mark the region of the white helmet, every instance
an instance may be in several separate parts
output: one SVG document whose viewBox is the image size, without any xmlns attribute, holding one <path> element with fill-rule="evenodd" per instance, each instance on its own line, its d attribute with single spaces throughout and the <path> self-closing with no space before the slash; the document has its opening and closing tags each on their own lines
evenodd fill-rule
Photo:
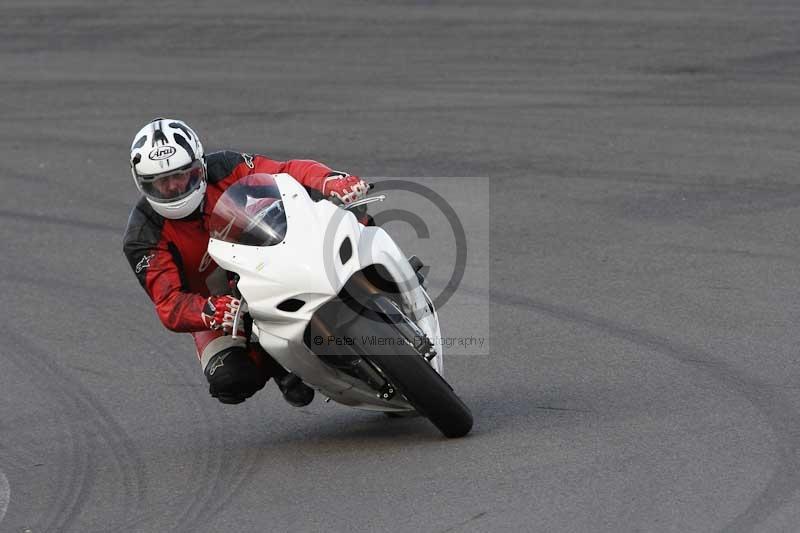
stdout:
<svg viewBox="0 0 800 533">
<path fill-rule="evenodd" d="M 156 118 L 140 130 L 133 139 L 130 158 L 131 171 L 137 187 L 157 213 L 169 219 L 178 219 L 186 217 L 196 210 L 203 200 L 207 184 L 205 162 L 203 148 L 196 133 L 183 121 L 164 118 Z"/>
</svg>

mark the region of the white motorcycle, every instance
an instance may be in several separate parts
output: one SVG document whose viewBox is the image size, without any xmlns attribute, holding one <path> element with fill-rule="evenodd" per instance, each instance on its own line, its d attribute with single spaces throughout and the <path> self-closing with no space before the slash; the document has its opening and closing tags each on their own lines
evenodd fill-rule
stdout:
<svg viewBox="0 0 800 533">
<path fill-rule="evenodd" d="M 277 362 L 331 400 L 350 406 L 400 416 L 418 413 L 428 418 L 447 438 L 466 436 L 474 423 L 469 410 L 442 376 L 443 356 L 438 317 L 432 301 L 421 284 L 420 261 L 414 257 L 407 259 L 389 235 L 382 228 L 361 225 L 353 213 L 315 195 L 287 174 L 253 174 L 230 186 L 216 204 L 210 223 L 209 255 L 224 269 L 238 276 L 237 287 L 242 299 L 242 316 L 237 315 L 234 331 L 240 331 L 240 319 L 249 340 L 256 340 Z M 350 205 L 347 209 L 386 198 L 376 195 Z"/>
</svg>

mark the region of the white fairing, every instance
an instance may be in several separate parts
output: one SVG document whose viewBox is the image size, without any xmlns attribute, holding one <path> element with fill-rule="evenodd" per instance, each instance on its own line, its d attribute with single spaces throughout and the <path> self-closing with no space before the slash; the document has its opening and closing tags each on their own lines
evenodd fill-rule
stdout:
<svg viewBox="0 0 800 533">
<path fill-rule="evenodd" d="M 437 355 L 430 363 L 438 372 L 442 372 L 442 349 L 438 318 L 429 297 L 420 285 L 406 257 L 386 232 L 382 228 L 361 226 L 353 214 L 327 201 L 314 202 L 302 186 L 288 174 L 277 174 L 274 178 L 280 189 L 287 222 L 286 236 L 280 244 L 262 247 L 234 244 L 211 238 L 208 248 L 209 255 L 224 269 L 235 272 L 240 276 L 238 287 L 248 305 L 260 343 L 278 362 L 327 396 L 342 403 L 362 408 L 384 410 L 409 410 L 411 406 L 399 395 L 388 401 L 380 400 L 374 392 L 356 379 L 325 364 L 304 345 L 303 334 L 314 312 L 321 306 L 336 296 L 354 273 L 372 264 L 383 265 L 400 286 L 405 302 L 404 311 L 434 343 Z M 285 312 L 276 308 L 280 303 L 293 298 L 307 303 L 297 312 Z M 346 238 L 351 240 L 353 252 L 350 259 L 341 265 L 339 250 Z"/>
</svg>

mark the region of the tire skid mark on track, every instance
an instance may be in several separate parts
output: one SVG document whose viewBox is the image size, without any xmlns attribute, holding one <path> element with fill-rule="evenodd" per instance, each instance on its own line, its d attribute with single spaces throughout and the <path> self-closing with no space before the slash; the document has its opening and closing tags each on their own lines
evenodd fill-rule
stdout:
<svg viewBox="0 0 800 533">
<path fill-rule="evenodd" d="M 17 448 L 12 448 L 4 444 L 0 443 L 0 464 L 7 468 L 14 469 L 19 469 L 22 473 L 30 466 L 37 464 L 37 458 L 26 450 Z"/>
<path fill-rule="evenodd" d="M 80 426 L 65 424 L 62 429 L 66 439 L 65 445 L 60 447 L 58 455 L 53 458 L 57 467 L 53 475 L 53 483 L 51 487 L 52 503 L 41 517 L 39 523 L 31 524 L 46 530 L 61 531 L 71 509 L 83 503 L 88 495 L 89 484 L 87 482 L 88 470 L 94 470 L 93 458 L 88 449 L 87 440 Z M 56 391 L 55 395 L 51 396 L 58 408 L 65 418 L 69 418 L 69 414 L 79 408 L 73 397 L 67 394 L 57 385 L 52 385 L 43 380 L 43 385 L 48 386 L 42 390 Z M 29 371 L 33 367 L 41 377 L 39 363 L 31 358 L 26 360 L 28 367 L 19 367 Z"/>
<path fill-rule="evenodd" d="M 250 472 L 243 472 L 255 462 L 255 458 L 241 460 L 237 447 L 226 448 L 223 436 L 227 433 L 217 413 L 212 412 L 208 403 L 210 396 L 196 392 L 192 400 L 202 420 L 206 421 L 204 432 L 206 438 L 204 460 L 206 467 L 201 474 L 200 485 L 204 488 L 193 493 L 193 498 L 183 512 L 177 518 L 177 524 L 180 529 L 190 530 L 209 523 L 232 499 Z M 175 364 L 174 370 L 181 372 Z M 207 421 L 216 421 L 208 424 Z"/>
<path fill-rule="evenodd" d="M 180 514 L 175 517 L 177 528 L 189 530 L 194 525 L 199 523 L 202 516 L 218 494 L 218 489 L 222 480 L 223 466 L 222 457 L 226 455 L 220 435 L 221 431 L 216 422 L 219 417 L 212 414 L 205 403 L 209 400 L 200 393 L 195 393 L 188 400 L 192 403 L 201 421 L 201 426 L 198 433 L 202 434 L 204 443 L 200 444 L 204 453 L 199 457 L 195 458 L 195 465 L 199 461 L 204 466 L 199 471 L 195 469 L 198 474 L 198 479 L 193 480 L 192 486 L 198 488 L 189 494 L 190 499 L 184 502 L 185 506 Z M 174 376 L 182 375 L 184 370 L 171 358 L 165 358 L 169 364 L 170 371 Z M 190 357 L 194 356 L 190 352 L 184 355 Z"/>
<path fill-rule="evenodd" d="M 751 531 L 791 499 L 800 486 L 800 437 L 794 429 L 800 426 L 800 415 L 789 401 L 781 395 L 776 388 L 752 378 L 729 363 L 719 359 L 705 351 L 679 343 L 659 335 L 581 311 L 515 294 L 490 290 L 491 303 L 519 307 L 594 329 L 666 356 L 702 372 L 723 385 L 733 393 L 745 398 L 763 415 L 775 437 L 779 463 L 767 484 L 751 501 L 745 509 L 724 527 L 724 531 Z"/>
<path fill-rule="evenodd" d="M 13 180 L 27 183 L 31 183 L 33 179 L 37 184 L 50 186 L 55 185 L 54 181 L 48 177 L 36 172 L 27 172 L 16 170 L 9 166 L 0 163 L 0 182 L 8 180 Z"/>
<path fill-rule="evenodd" d="M 0 522 L 2 522 L 7 510 L 10 500 L 10 486 L 7 478 L 1 469 L 0 471 Z"/>
<path fill-rule="evenodd" d="M 220 431 L 217 425 L 208 423 L 208 421 L 213 419 L 206 409 L 201 408 L 201 417 L 205 422 L 200 429 L 204 439 L 204 454 L 197 458 L 204 466 L 199 472 L 200 479 L 194 485 L 200 488 L 192 493 L 192 498 L 177 519 L 177 525 L 182 529 L 189 530 L 201 522 L 201 518 L 205 515 L 205 511 L 211 506 L 221 487 L 224 470 L 223 458 L 227 453 L 219 436 Z"/>
<path fill-rule="evenodd" d="M 103 441 L 108 448 L 121 476 L 124 495 L 120 507 L 126 515 L 143 508 L 146 485 L 144 463 L 124 430 L 83 385 L 69 375 L 53 361 L 46 350 L 38 348 L 34 342 L 14 332 L 8 332 L 8 338 L 21 349 L 9 351 L 10 357 L 17 360 L 18 366 L 42 381 L 40 389 L 54 392 L 54 399 L 65 411 L 67 418 L 65 428 L 71 439 L 71 451 L 58 464 L 71 465 L 59 472 L 56 493 L 61 495 L 58 504 L 53 506 L 50 514 L 39 527 L 46 530 L 62 531 L 68 529 L 78 517 L 90 494 L 97 468 L 98 442 Z M 77 422 L 70 423 L 69 413 L 88 421 L 88 429 L 83 423 Z"/>
<path fill-rule="evenodd" d="M 232 468 L 224 484 L 225 488 L 225 492 L 222 497 L 215 499 L 214 505 L 206 507 L 197 522 L 200 523 L 209 521 L 227 506 L 240 491 L 253 472 L 253 468 L 259 456 L 258 452 L 254 451 L 248 451 L 243 453 L 237 450 L 237 454 L 236 465 Z"/>
<path fill-rule="evenodd" d="M 78 194 L 82 197 L 94 203 L 108 207 L 117 207 L 123 210 L 130 210 L 131 206 L 127 203 L 115 198 L 111 198 L 100 194 L 89 186 L 82 186 L 73 180 L 66 181 L 55 179 L 50 179 L 43 171 L 33 172 L 27 172 L 15 170 L 10 167 L 0 164 L 0 183 L 12 181 L 23 183 L 27 186 L 43 186 L 49 189 L 64 189 L 65 195 L 72 196 Z"/>
<path fill-rule="evenodd" d="M 119 235 L 121 231 L 119 227 L 91 222 L 76 220 L 41 214 L 34 214 L 17 212 L 4 209 L 0 209 L 0 219 L 4 218 L 16 221 L 20 220 L 29 223 L 56 225 L 61 227 L 65 227 L 107 232 Z"/>
<path fill-rule="evenodd" d="M 205 471 L 207 489 L 201 498 L 193 500 L 182 516 L 179 525 L 182 529 L 191 529 L 210 522 L 233 499 L 250 475 L 259 455 L 255 452 L 242 454 L 237 447 L 226 448 L 223 436 L 227 433 L 222 423 L 210 424 L 205 428 L 213 434 L 207 438 L 209 455 L 213 457 Z M 203 420 L 220 420 L 219 416 L 209 408 L 210 395 L 196 393 L 195 403 Z"/>
<path fill-rule="evenodd" d="M 210 402 L 217 402 L 199 390 L 191 387 L 191 393 L 186 397 L 201 420 L 196 432 L 203 435 L 203 441 L 198 443 L 203 453 L 192 460 L 192 466 L 202 464 L 201 468 L 194 467 L 187 484 L 191 489 L 182 494 L 168 499 L 169 509 L 179 511 L 168 519 L 163 511 L 142 513 L 134 518 L 114 526 L 114 530 L 126 530 L 146 523 L 151 530 L 156 524 L 149 522 L 156 516 L 158 526 L 184 531 L 194 530 L 208 525 L 225 506 L 234 498 L 251 474 L 259 455 L 257 451 L 241 454 L 236 447 L 226 448 L 224 435 L 227 433 L 218 412 L 212 411 Z M 158 358 L 162 368 L 178 380 L 185 380 L 188 366 L 170 357 L 162 357 L 163 346 L 153 341 L 146 341 Z M 191 350 L 178 356 L 195 357 Z"/>
<path fill-rule="evenodd" d="M 212 521 L 220 511 L 224 509 L 238 493 L 252 473 L 252 466 L 257 459 L 258 453 L 254 451 L 246 453 L 244 458 L 225 462 L 219 461 L 217 466 L 206 468 L 200 476 L 194 476 L 192 483 L 204 483 L 209 487 L 203 490 L 187 491 L 185 496 L 177 496 L 167 501 L 172 509 L 183 507 L 182 513 L 168 520 L 176 530 L 193 530 Z M 121 525 L 117 525 L 115 529 L 124 530 L 146 522 L 152 518 L 156 513 L 147 513 Z M 224 464 L 236 464 L 225 471 Z M 225 450 L 221 447 L 217 452 Z M 214 481 L 210 480 L 216 474 Z"/>
<path fill-rule="evenodd" d="M 129 299 L 139 297 L 142 289 L 137 290 L 133 285 L 130 289 L 113 288 L 98 286 L 67 280 L 43 276 L 35 277 L 16 273 L 5 276 L 0 282 L 15 286 L 22 284 L 30 285 L 36 287 L 50 288 L 59 292 L 69 291 L 75 294 L 84 294 L 89 293 L 96 298 L 96 296 L 101 290 L 103 295 L 111 297 Z"/>
<path fill-rule="evenodd" d="M 56 531 L 65 531 L 72 525 L 86 502 L 93 484 L 97 465 L 96 446 L 92 444 L 93 436 L 85 431 L 76 431 L 68 426 L 72 447 L 71 470 L 66 478 L 68 486 L 62 487 L 59 504 L 54 507 L 54 515 L 46 529 Z"/>
</svg>

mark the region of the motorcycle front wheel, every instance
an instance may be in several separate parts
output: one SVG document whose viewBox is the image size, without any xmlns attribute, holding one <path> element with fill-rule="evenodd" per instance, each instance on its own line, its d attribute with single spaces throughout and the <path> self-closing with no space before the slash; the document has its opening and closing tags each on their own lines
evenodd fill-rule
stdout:
<svg viewBox="0 0 800 533">
<path fill-rule="evenodd" d="M 457 395 L 447 381 L 426 361 L 415 345 L 420 345 L 418 338 L 411 338 L 407 325 L 408 319 L 398 312 L 387 313 L 379 312 L 350 324 L 359 330 L 352 338 L 357 340 L 357 348 L 367 360 L 375 366 L 386 378 L 414 407 L 419 413 L 426 417 L 448 438 L 462 437 L 469 433 L 473 425 L 473 418 L 469 409 Z M 386 305 L 377 305 L 379 309 L 386 309 Z M 367 330 L 371 335 L 364 335 Z M 384 338 L 384 342 L 377 341 Z"/>
</svg>

